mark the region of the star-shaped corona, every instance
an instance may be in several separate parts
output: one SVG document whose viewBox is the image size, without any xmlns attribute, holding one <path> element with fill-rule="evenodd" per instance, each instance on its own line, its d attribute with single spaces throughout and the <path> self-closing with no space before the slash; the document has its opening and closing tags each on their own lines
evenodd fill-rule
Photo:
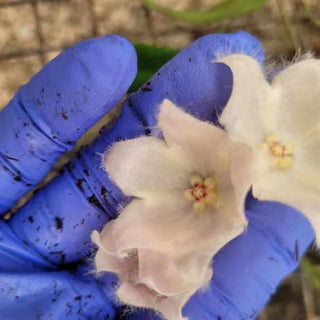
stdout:
<svg viewBox="0 0 320 320">
<path fill-rule="evenodd" d="M 274 133 L 270 133 L 265 140 L 265 142 L 260 145 L 260 149 L 264 150 L 273 158 L 275 166 L 280 169 L 285 170 L 291 169 L 293 165 L 294 159 L 294 144 L 292 143 L 281 143 L 279 140 L 278 136 Z"/>
<path fill-rule="evenodd" d="M 204 179 L 198 174 L 193 174 L 190 179 L 190 184 L 192 188 L 185 190 L 184 194 L 184 198 L 187 200 L 193 201 L 193 207 L 194 211 L 198 212 L 202 212 L 207 206 L 214 206 L 218 207 L 221 203 L 219 202 L 218 189 L 218 184 L 216 179 L 213 175 L 208 177 Z"/>
</svg>

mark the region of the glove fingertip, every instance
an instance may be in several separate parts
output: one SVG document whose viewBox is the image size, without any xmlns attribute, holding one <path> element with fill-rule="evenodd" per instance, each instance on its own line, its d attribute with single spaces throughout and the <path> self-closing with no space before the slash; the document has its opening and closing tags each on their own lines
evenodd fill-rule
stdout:
<svg viewBox="0 0 320 320">
<path fill-rule="evenodd" d="M 137 70 L 137 56 L 134 48 L 129 41 L 119 36 L 111 35 L 86 40 L 66 50 L 50 62 L 24 86 L 18 91 L 19 99 L 35 122 L 44 130 L 47 126 L 51 131 L 45 134 L 54 135 L 63 141 L 67 140 L 75 141 L 107 112 L 118 103 L 128 89 L 135 77 Z"/>
</svg>

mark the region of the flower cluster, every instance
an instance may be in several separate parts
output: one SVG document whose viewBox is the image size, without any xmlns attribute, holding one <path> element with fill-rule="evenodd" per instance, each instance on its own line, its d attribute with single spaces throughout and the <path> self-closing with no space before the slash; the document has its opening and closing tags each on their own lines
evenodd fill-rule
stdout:
<svg viewBox="0 0 320 320">
<path fill-rule="evenodd" d="M 316 231 L 320 233 L 320 219 L 317 212 L 320 207 L 320 105 L 320 91 L 317 86 L 320 82 L 320 62 L 313 59 L 302 61 L 289 67 L 277 75 L 270 84 L 266 79 L 258 62 L 246 55 L 230 55 L 220 60 L 230 67 L 233 74 L 233 91 L 220 119 L 225 130 L 197 119 L 186 113 L 166 99 L 159 107 L 158 126 L 162 133 L 163 140 L 153 137 L 141 137 L 116 143 L 104 156 L 104 165 L 111 178 L 125 194 L 133 199 L 116 219 L 106 224 L 101 233 L 94 231 L 92 238 L 99 248 L 95 258 L 97 272 L 108 271 L 118 274 L 120 285 L 116 295 L 122 302 L 136 306 L 156 309 L 168 320 L 183 320 L 181 309 L 194 292 L 207 285 L 213 274 L 211 263 L 212 257 L 226 244 L 244 231 L 247 225 L 244 210 L 245 198 L 251 186 L 255 197 L 262 200 L 279 201 L 297 208 L 309 217 Z"/>
</svg>

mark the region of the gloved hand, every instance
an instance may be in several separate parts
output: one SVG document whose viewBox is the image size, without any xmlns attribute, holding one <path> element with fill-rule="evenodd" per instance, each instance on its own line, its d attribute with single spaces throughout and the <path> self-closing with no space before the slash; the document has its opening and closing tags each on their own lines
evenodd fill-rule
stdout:
<svg viewBox="0 0 320 320">
<path fill-rule="evenodd" d="M 164 98 L 168 98 L 200 119 L 215 121 L 230 96 L 232 89 L 232 73 L 226 65 L 212 62 L 218 57 L 234 53 L 243 53 L 253 56 L 262 64 L 264 60 L 263 51 L 258 41 L 248 34 L 241 32 L 230 35 L 209 35 L 199 39 L 180 53 L 161 69 L 135 94 L 129 96 L 123 105 L 122 114 L 112 129 L 105 128 L 98 139 L 89 147 L 84 147 L 76 158 L 64 168 L 62 174 L 41 190 L 8 221 L 0 222 L 0 319 L 8 320 L 112 319 L 121 316 L 120 307 L 112 296 L 116 285 L 116 277 L 110 274 L 97 278 L 90 272 L 93 268 L 88 262 L 94 249 L 90 239 L 91 230 L 100 230 L 108 220 L 116 217 L 121 208 L 130 201 L 110 180 L 101 167 L 101 155 L 113 142 L 146 134 L 153 134 L 156 121 L 157 107 Z M 0 161 L 0 210 L 3 214 L 24 194 L 40 181 L 60 155 L 71 148 L 81 135 L 120 100 L 133 80 L 136 72 L 136 57 L 133 47 L 125 40 L 116 36 L 108 36 L 85 41 L 69 49 L 50 63 L 27 84 L 21 87 L 11 102 L 0 114 Z M 209 288 L 194 295 L 184 308 L 184 315 L 193 320 L 208 319 L 255 319 L 281 280 L 297 267 L 299 259 L 314 238 L 314 233 L 308 221 L 299 213 L 284 205 L 268 202 L 259 202 L 249 197 L 247 202 L 248 230 L 225 247 L 214 258 L 214 276 Z M 156 315 L 149 312 L 136 312 L 129 319 L 157 319 Z"/>
</svg>

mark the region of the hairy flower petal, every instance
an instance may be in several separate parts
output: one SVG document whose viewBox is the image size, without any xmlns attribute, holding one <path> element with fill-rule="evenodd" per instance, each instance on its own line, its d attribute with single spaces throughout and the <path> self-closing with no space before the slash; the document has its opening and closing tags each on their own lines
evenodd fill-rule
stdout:
<svg viewBox="0 0 320 320">
<path fill-rule="evenodd" d="M 305 214 L 309 219 L 313 226 L 317 237 L 318 242 L 320 238 L 320 213 L 319 215 L 320 206 L 319 187 L 316 189 L 301 182 L 301 178 L 285 172 L 278 173 L 272 172 L 274 173 L 269 173 L 257 180 L 253 186 L 253 193 L 259 200 L 269 200 L 281 202 L 293 207 Z"/>
<path fill-rule="evenodd" d="M 160 296 L 156 294 L 145 285 L 139 284 L 134 285 L 129 283 L 123 283 L 117 292 L 118 297 L 125 303 L 141 307 L 152 308 L 160 312 L 166 319 L 183 320 L 188 320 L 181 316 L 181 310 L 183 306 L 191 296 L 193 292 L 186 293 L 185 295 L 179 295 L 175 297 L 171 298 Z"/>
<path fill-rule="evenodd" d="M 153 308 L 170 320 L 182 320 L 182 307 L 189 297 L 200 288 L 205 287 L 212 275 L 211 259 L 224 245 L 245 230 L 247 223 L 244 212 L 244 203 L 246 194 L 251 184 L 251 170 L 252 152 L 248 146 L 230 141 L 226 133 L 211 124 L 200 121 L 185 113 L 166 99 L 160 106 L 159 120 L 158 125 L 163 134 L 165 141 L 152 137 L 143 137 L 117 143 L 105 154 L 104 164 L 112 179 L 126 195 L 133 196 L 133 200 L 125 207 L 117 219 L 107 223 L 100 234 L 94 233 L 92 239 L 99 248 L 95 261 L 98 270 L 115 272 L 119 277 L 120 285 L 117 295 L 122 302 L 140 306 Z"/>
<path fill-rule="evenodd" d="M 280 72 L 273 80 L 271 85 L 279 94 L 279 104 L 276 111 L 276 127 L 280 135 L 283 139 L 290 140 L 301 137 L 306 134 L 311 129 L 320 122 L 320 61 L 315 59 L 307 59 L 292 65 Z"/>
<path fill-rule="evenodd" d="M 221 61 L 230 67 L 233 75 L 233 87 L 231 96 L 221 116 L 219 121 L 226 129 L 230 137 L 236 141 L 244 142 L 251 146 L 255 146 L 261 142 L 269 132 L 271 126 L 275 123 L 274 100 L 278 99 L 278 93 L 272 89 L 266 80 L 259 64 L 253 59 L 248 56 L 238 54 L 224 57 Z"/>
<path fill-rule="evenodd" d="M 144 192 L 149 190 L 182 190 L 188 184 L 188 173 L 190 169 L 187 161 L 183 158 L 183 154 L 167 148 L 163 141 L 153 137 L 142 137 L 120 142 L 111 147 L 104 157 L 104 166 L 114 182 L 118 185 L 125 194 L 129 196 L 143 197 Z"/>
<path fill-rule="evenodd" d="M 319 167 L 320 159 L 320 61 L 315 59 L 305 60 L 292 65 L 277 74 L 270 85 L 264 78 L 263 72 L 257 62 L 248 56 L 240 55 L 231 55 L 222 59 L 231 69 L 234 81 L 234 85 L 231 97 L 221 117 L 221 122 L 232 139 L 248 144 L 255 152 L 253 187 L 253 193 L 259 200 L 269 200 L 282 202 L 299 210 L 309 218 L 315 228 L 316 234 L 320 236 L 320 171 Z"/>
<path fill-rule="evenodd" d="M 184 159 L 189 159 L 195 169 L 201 174 L 205 176 L 210 174 L 213 165 L 216 171 L 219 171 L 219 166 L 224 167 L 225 165 L 225 153 L 219 152 L 214 152 L 218 145 L 224 145 L 227 139 L 227 135 L 220 129 L 209 123 L 198 120 L 175 106 L 170 100 L 164 100 L 160 107 L 159 120 L 158 124 L 169 147 L 174 147 L 179 146 L 186 155 Z"/>
</svg>

